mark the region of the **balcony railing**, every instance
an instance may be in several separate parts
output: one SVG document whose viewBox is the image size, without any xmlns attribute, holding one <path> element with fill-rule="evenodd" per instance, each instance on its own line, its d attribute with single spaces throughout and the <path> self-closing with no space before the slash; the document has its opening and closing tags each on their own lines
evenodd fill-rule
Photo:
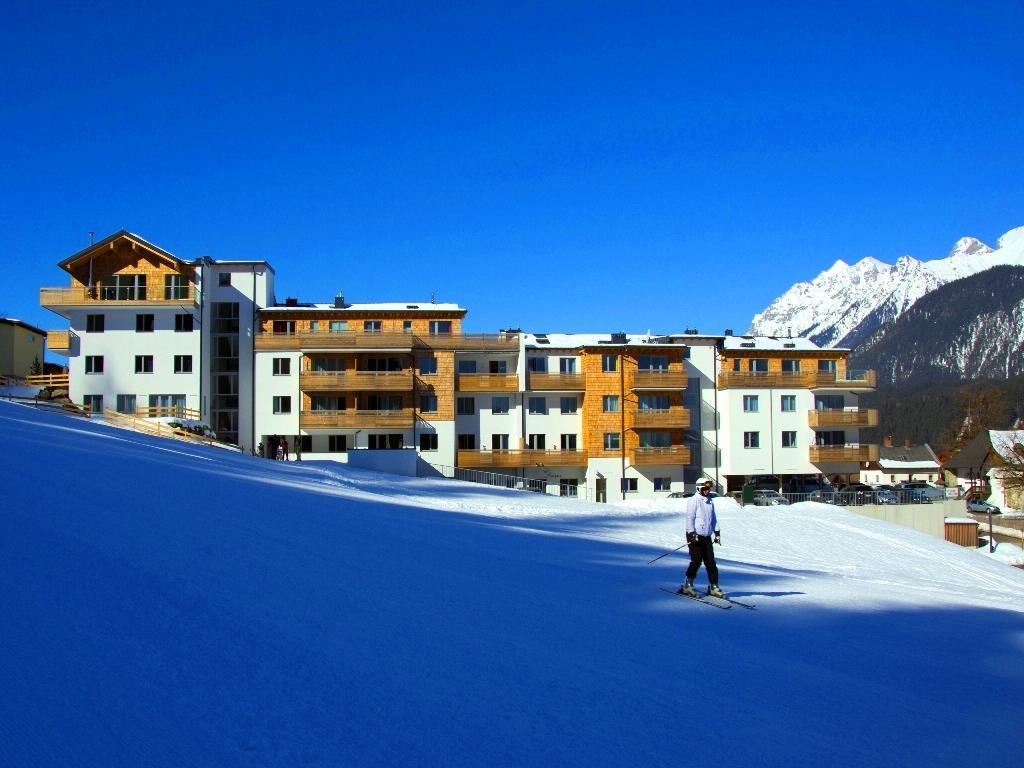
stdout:
<svg viewBox="0 0 1024 768">
<path fill-rule="evenodd" d="M 417 335 L 409 333 L 376 333 L 322 330 L 314 332 L 304 331 L 289 333 L 258 332 L 255 337 L 256 350 L 289 350 L 308 349 L 325 350 L 390 349 L 408 352 L 415 348 L 426 349 L 501 351 L 513 351 L 518 349 L 518 335 L 500 334 Z"/>
<path fill-rule="evenodd" d="M 817 465 L 825 464 L 878 461 L 879 449 L 878 445 L 866 444 L 849 444 L 841 446 L 812 446 L 809 450 L 809 462 Z"/>
<path fill-rule="evenodd" d="M 687 385 L 687 376 L 685 371 L 665 370 L 638 370 L 634 376 L 632 389 L 675 390 L 685 389 Z"/>
<path fill-rule="evenodd" d="M 62 354 L 66 355 L 70 352 L 71 346 L 71 334 L 70 330 L 47 330 L 46 345 L 47 350 L 56 354 Z"/>
<path fill-rule="evenodd" d="M 409 408 L 394 410 L 362 410 L 320 411 L 304 410 L 300 412 L 299 424 L 301 428 L 361 428 L 392 427 L 411 428 L 413 423 L 413 410 Z"/>
<path fill-rule="evenodd" d="M 530 391 L 585 391 L 585 379 L 583 374 L 577 373 L 558 373 L 528 372 L 527 386 Z"/>
<path fill-rule="evenodd" d="M 878 426 L 879 421 L 877 409 L 855 409 L 821 409 L 809 411 L 808 416 L 808 425 L 812 428 L 847 427 L 856 428 L 866 428 Z"/>
<path fill-rule="evenodd" d="M 674 406 L 667 409 L 642 409 L 637 411 L 634 423 L 634 429 L 663 428 L 688 428 L 690 424 L 690 415 L 689 410 L 680 406 Z"/>
<path fill-rule="evenodd" d="M 872 389 L 876 387 L 877 376 L 875 371 L 851 371 L 842 376 L 834 372 L 813 371 L 803 372 L 759 371 L 735 371 L 723 370 L 718 375 L 718 389 L 741 388 L 800 388 L 804 389 L 825 388 L 858 389 Z"/>
<path fill-rule="evenodd" d="M 96 286 L 92 287 L 76 286 L 68 288 L 45 287 L 40 289 L 40 305 L 51 309 L 101 305 L 106 306 L 164 305 L 171 306 L 198 302 L 194 285 L 179 287 L 152 286 L 144 287 L 124 287 Z"/>
<path fill-rule="evenodd" d="M 464 392 L 517 392 L 519 388 L 519 380 L 517 375 L 513 374 L 458 374 L 456 384 L 458 390 Z"/>
<path fill-rule="evenodd" d="M 458 450 L 457 455 L 458 467 L 475 468 L 519 468 L 540 466 L 551 467 L 581 467 L 587 465 L 587 453 L 583 451 L 571 451 L 532 449 L 494 449 L 490 450 Z"/>
<path fill-rule="evenodd" d="M 689 447 L 678 445 L 666 447 L 637 447 L 631 453 L 631 463 L 635 466 L 688 465 L 691 459 Z"/>
<path fill-rule="evenodd" d="M 302 371 L 299 378 L 299 388 L 305 392 L 348 391 L 411 391 L 413 386 L 413 377 L 412 368 L 402 371 L 375 372 L 371 371 L 348 371 L 336 372 Z"/>
</svg>

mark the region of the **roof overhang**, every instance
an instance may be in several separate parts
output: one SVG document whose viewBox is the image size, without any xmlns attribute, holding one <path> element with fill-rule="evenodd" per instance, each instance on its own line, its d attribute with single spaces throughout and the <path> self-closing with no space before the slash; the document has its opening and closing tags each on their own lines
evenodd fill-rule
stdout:
<svg viewBox="0 0 1024 768">
<path fill-rule="evenodd" d="M 183 261 L 167 251 L 156 246 L 142 238 L 125 230 L 122 230 L 72 255 L 60 262 L 58 266 L 66 271 L 71 272 L 74 267 L 88 261 L 104 252 L 114 250 L 120 243 L 128 243 L 132 250 L 140 250 L 152 254 L 158 259 L 178 268 L 189 266 L 188 262 Z"/>
</svg>

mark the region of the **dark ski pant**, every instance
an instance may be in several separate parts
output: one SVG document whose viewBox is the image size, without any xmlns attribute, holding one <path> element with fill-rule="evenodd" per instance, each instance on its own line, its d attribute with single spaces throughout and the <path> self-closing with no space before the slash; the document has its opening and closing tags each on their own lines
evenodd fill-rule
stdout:
<svg viewBox="0 0 1024 768">
<path fill-rule="evenodd" d="M 686 578 L 692 581 L 697 575 L 702 561 L 705 566 L 710 584 L 718 584 L 718 571 L 715 559 L 713 541 L 712 537 L 698 535 L 697 540 L 687 546 L 691 560 L 686 572 Z"/>
</svg>

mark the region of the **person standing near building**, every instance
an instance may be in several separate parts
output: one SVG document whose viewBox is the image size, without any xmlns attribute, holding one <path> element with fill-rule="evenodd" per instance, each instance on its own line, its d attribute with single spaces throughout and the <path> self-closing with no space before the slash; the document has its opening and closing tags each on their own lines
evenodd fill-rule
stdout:
<svg viewBox="0 0 1024 768">
<path fill-rule="evenodd" d="M 695 598 L 700 596 L 692 584 L 703 562 L 709 579 L 708 596 L 726 598 L 725 593 L 718 587 L 718 571 L 714 553 L 714 544 L 720 544 L 720 532 L 715 511 L 714 499 L 711 492 L 714 483 L 710 480 L 703 480 L 700 485 L 697 493 L 689 499 L 686 511 L 686 536 L 690 558 L 690 562 L 687 568 L 684 582 L 678 590 L 679 594 Z"/>
</svg>

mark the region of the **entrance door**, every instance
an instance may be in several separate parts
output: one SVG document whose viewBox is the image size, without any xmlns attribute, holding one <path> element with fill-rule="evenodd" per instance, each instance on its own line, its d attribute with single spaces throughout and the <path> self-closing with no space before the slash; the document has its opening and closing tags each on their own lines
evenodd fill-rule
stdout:
<svg viewBox="0 0 1024 768">
<path fill-rule="evenodd" d="M 598 478 L 596 481 L 596 501 L 600 503 L 607 503 L 606 492 L 606 478 Z"/>
</svg>

